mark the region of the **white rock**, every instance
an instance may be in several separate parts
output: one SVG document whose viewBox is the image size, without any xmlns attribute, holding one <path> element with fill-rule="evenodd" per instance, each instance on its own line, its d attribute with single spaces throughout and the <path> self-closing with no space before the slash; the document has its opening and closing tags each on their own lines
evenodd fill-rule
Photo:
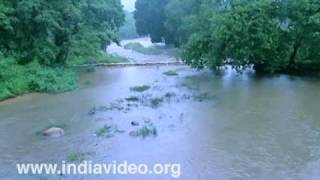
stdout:
<svg viewBox="0 0 320 180">
<path fill-rule="evenodd" d="M 61 128 L 53 127 L 48 129 L 44 131 L 43 130 L 43 134 L 44 136 L 53 137 L 60 137 L 64 135 L 64 130 Z"/>
</svg>

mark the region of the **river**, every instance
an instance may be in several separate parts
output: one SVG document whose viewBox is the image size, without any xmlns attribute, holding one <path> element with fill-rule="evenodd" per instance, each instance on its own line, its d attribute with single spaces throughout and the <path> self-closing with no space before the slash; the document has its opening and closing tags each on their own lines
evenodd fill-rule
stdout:
<svg viewBox="0 0 320 180">
<path fill-rule="evenodd" d="M 319 101 L 320 83 L 319 79 L 296 77 L 281 75 L 260 77 L 251 72 L 246 72 L 240 75 L 230 69 L 219 73 L 214 73 L 208 70 L 197 71 L 186 66 L 142 66 L 138 67 L 115 67 L 109 68 L 99 67 L 93 72 L 80 71 L 80 86 L 77 90 L 61 94 L 29 94 L 0 103 L 0 179 L 114 179 L 125 180 L 130 179 L 163 180 L 172 179 L 170 175 L 130 176 L 50 176 L 40 175 L 18 176 L 14 164 L 24 162 L 45 162 L 60 163 L 73 153 L 83 154 L 83 159 L 95 162 L 127 161 L 133 163 L 181 163 L 181 179 L 200 180 L 238 180 L 258 179 L 271 180 L 276 179 L 287 180 L 317 180 L 320 176 L 320 121 Z M 140 128 L 132 125 L 133 120 L 141 125 L 151 123 L 157 130 L 156 136 L 142 138 L 129 136 L 130 132 Z M 36 133 L 52 125 L 65 128 L 65 135 L 58 138 L 44 137 Z M 123 131 L 111 137 L 96 137 L 97 130 L 106 125 L 111 125 Z M 150 89 L 143 92 L 133 92 L 131 87 L 149 85 Z M 90 110 L 100 107 L 107 107 L 111 105 L 119 107 L 111 110 L 98 110 L 90 114 Z M 137 102 L 128 102 L 127 97 L 136 97 L 142 99 Z M 150 104 L 151 99 L 161 99 L 158 104 Z M 164 75 L 170 70 L 176 72 L 175 76 Z"/>
</svg>

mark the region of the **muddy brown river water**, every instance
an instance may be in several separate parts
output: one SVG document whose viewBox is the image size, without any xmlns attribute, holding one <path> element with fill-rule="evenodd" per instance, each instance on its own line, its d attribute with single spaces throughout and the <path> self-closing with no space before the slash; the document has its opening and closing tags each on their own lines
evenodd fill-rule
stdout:
<svg viewBox="0 0 320 180">
<path fill-rule="evenodd" d="M 155 176 L 49 176 L 42 175 L 32 176 L 18 176 L 14 163 L 29 162 L 46 162 L 59 163 L 72 154 L 78 153 L 85 154 L 83 158 L 94 162 L 127 161 L 135 163 L 181 163 L 181 179 L 200 180 L 248 179 L 315 180 L 320 178 L 320 113 L 319 109 L 320 97 L 320 81 L 312 78 L 301 78 L 285 76 L 259 77 L 249 72 L 239 75 L 231 70 L 218 74 L 207 71 L 197 71 L 185 66 L 160 66 L 154 67 L 98 68 L 92 73 L 83 72 L 80 77 L 81 83 L 78 90 L 57 95 L 39 94 L 30 94 L 0 103 L 0 179 L 118 179 L 122 180 L 133 179 L 157 179 L 164 180 L 173 178 L 167 175 Z M 131 125 L 132 121 L 140 122 L 140 126 L 147 122 L 153 123 L 157 130 L 157 136 L 142 138 L 129 136 L 130 131 L 139 128 Z M 36 133 L 51 125 L 64 127 L 65 135 L 59 138 L 46 138 Z M 107 124 L 115 126 L 123 131 L 110 138 L 94 136 L 97 130 Z M 108 106 L 115 102 L 120 109 L 97 111 L 89 116 L 87 112 L 94 107 Z M 152 88 L 144 92 L 132 92 L 130 87 L 147 85 Z M 153 98 L 163 99 L 161 103 L 156 107 L 150 105 L 148 101 Z M 124 99 L 135 96 L 144 100 L 131 104 Z M 167 76 L 162 73 L 170 70 L 176 71 L 179 76 Z"/>
</svg>

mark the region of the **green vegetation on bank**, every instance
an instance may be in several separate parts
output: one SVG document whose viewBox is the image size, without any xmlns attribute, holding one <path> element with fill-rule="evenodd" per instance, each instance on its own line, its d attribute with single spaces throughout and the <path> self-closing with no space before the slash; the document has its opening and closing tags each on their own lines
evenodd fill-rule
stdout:
<svg viewBox="0 0 320 180">
<path fill-rule="evenodd" d="M 125 49 L 129 49 L 143 54 L 153 55 L 157 55 L 162 53 L 162 50 L 158 48 L 154 47 L 144 47 L 142 44 L 138 43 L 129 43 L 124 46 Z"/>
<path fill-rule="evenodd" d="M 165 38 L 166 34 L 166 30 L 163 23 L 165 18 L 164 9 L 169 0 L 136 0 L 135 6 L 136 10 L 134 13 L 134 16 L 136 24 L 136 29 L 138 34 L 144 36 L 149 35 L 151 39 L 152 42 L 162 42 L 164 36 Z"/>
<path fill-rule="evenodd" d="M 77 78 L 76 74 L 72 69 L 61 66 L 55 66 L 57 67 L 41 65 L 37 62 L 30 63 L 26 65 L 20 65 L 13 59 L 5 59 L 5 62 L 2 57 L 2 61 L 0 62 L 0 66 L 2 69 L 0 73 L 0 100 L 1 100 L 13 97 L 29 92 L 43 92 L 56 93 L 68 91 L 73 89 L 77 87 Z"/>
<path fill-rule="evenodd" d="M 128 62 L 128 60 L 127 58 L 114 55 L 108 54 L 102 51 L 96 55 L 91 57 L 81 58 L 74 59 L 74 60 L 67 63 L 67 65 L 71 66 L 84 65 L 89 65 L 103 63 L 119 63 Z"/>
<path fill-rule="evenodd" d="M 156 45 L 149 47 L 144 47 L 141 43 L 135 42 L 131 42 L 133 43 L 129 43 L 124 46 L 125 49 L 129 49 L 143 54 L 150 55 L 155 55 L 166 54 L 172 56 L 177 57 L 178 53 L 178 49 L 173 47 L 173 46 L 168 45 L 166 46 Z"/>
<path fill-rule="evenodd" d="M 42 92 L 61 92 L 73 89 L 77 86 L 77 77 L 75 72 L 67 66 L 91 63 L 124 61 L 124 59 L 103 54 L 103 52 L 108 44 L 119 41 L 117 35 L 119 28 L 124 23 L 124 14 L 120 0 L 82 0 L 78 1 L 66 0 L 47 1 L 37 0 L 1 0 L 0 5 L 0 66 L 1 70 L 0 75 L 0 100 L 16 96 L 24 93 L 33 91 Z"/>
<path fill-rule="evenodd" d="M 182 49 L 182 59 L 188 64 L 196 68 L 208 68 L 215 69 L 226 65 L 230 65 L 234 68 L 240 71 L 247 67 L 253 66 L 257 72 L 274 73 L 282 72 L 289 73 L 297 73 L 315 71 L 320 71 L 320 4 L 318 0 L 286 0 L 282 1 L 266 0 L 258 0 L 254 1 L 246 0 L 165 0 L 137 0 L 135 16 L 138 33 L 142 35 L 150 35 L 153 42 L 162 42 L 163 40 L 168 44 L 174 44 Z M 154 19 L 153 13 L 160 15 Z"/>
</svg>

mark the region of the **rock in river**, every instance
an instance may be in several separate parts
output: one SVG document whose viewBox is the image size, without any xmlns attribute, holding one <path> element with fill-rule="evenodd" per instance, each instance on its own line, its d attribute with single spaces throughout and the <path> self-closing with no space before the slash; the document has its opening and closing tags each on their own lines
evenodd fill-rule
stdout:
<svg viewBox="0 0 320 180">
<path fill-rule="evenodd" d="M 60 137 L 64 135 L 64 130 L 62 128 L 52 127 L 48 129 L 45 130 L 45 132 L 44 130 L 42 134 L 45 136 L 52 137 Z"/>
<path fill-rule="evenodd" d="M 132 126 L 139 126 L 141 124 L 139 122 L 133 121 L 131 123 Z"/>
</svg>

